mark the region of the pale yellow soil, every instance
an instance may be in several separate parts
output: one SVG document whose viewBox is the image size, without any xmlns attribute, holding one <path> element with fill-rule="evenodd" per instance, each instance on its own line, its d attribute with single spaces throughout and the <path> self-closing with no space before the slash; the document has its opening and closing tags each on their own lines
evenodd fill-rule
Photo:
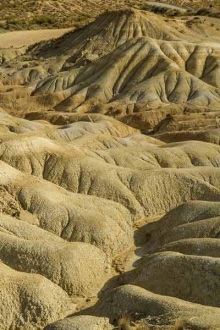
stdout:
<svg viewBox="0 0 220 330">
<path fill-rule="evenodd" d="M 43 29 L 45 30 L 27 31 L 21 31 L 5 32 L 7 33 L 0 34 L 0 48 L 12 48 L 10 47 L 17 48 L 27 47 L 33 44 L 44 40 L 48 40 L 53 38 L 57 38 L 61 36 L 65 33 L 69 31 L 69 29 Z"/>
</svg>

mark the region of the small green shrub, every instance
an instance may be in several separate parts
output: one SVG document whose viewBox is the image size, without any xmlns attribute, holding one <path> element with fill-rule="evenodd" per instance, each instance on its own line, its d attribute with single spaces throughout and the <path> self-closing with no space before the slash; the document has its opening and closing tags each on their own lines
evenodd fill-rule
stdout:
<svg viewBox="0 0 220 330">
<path fill-rule="evenodd" d="M 33 24 L 42 25 L 51 25 L 55 23 L 56 22 L 55 18 L 49 15 L 42 15 L 42 16 L 35 18 L 32 22 Z"/>
</svg>

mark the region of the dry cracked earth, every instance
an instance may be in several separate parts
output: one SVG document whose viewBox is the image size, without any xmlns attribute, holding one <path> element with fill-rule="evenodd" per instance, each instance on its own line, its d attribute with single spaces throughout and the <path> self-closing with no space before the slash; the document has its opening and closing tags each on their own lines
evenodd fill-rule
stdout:
<svg viewBox="0 0 220 330">
<path fill-rule="evenodd" d="M 186 15 L 182 8 L 177 16 L 170 17 L 144 10 L 126 8 L 120 10 L 104 12 L 83 28 L 72 30 L 62 36 L 26 47 L 0 48 L 0 306 L 0 330 L 6 330 L 189 330 L 220 330 L 220 19 L 216 17 Z"/>
</svg>

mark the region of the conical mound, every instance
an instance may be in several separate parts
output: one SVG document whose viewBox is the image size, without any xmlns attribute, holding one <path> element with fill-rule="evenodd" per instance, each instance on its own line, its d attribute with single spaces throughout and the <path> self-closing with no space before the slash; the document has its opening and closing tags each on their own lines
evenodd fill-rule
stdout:
<svg viewBox="0 0 220 330">
<path fill-rule="evenodd" d="M 180 38 L 181 34 L 175 29 L 168 28 L 164 18 L 149 12 L 131 9 L 126 10 L 110 11 L 100 15 L 95 21 L 81 29 L 74 31 L 72 31 L 60 38 L 54 41 L 38 45 L 34 50 L 39 56 L 49 57 L 54 55 L 65 54 L 66 51 L 69 54 L 77 49 L 80 49 L 81 53 L 92 52 L 98 56 L 102 53 L 107 53 L 130 39 L 144 37 L 149 37 L 159 39 L 170 40 Z"/>
</svg>

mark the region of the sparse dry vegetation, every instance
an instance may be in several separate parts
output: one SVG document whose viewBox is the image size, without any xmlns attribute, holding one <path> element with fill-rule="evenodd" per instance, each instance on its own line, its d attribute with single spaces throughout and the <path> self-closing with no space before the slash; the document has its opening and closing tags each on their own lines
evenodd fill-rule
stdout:
<svg viewBox="0 0 220 330">
<path fill-rule="evenodd" d="M 24 98 L 16 98 L 16 96 L 13 96 L 13 95 L 6 100 L 5 98 L 4 101 L 0 101 L 0 107 L 2 107 L 11 115 L 21 117 L 21 118 L 28 114 L 30 112 L 41 112 L 45 111 L 47 107 L 46 108 L 43 104 L 39 104 L 39 103 L 32 100 L 28 100 Z"/>
<path fill-rule="evenodd" d="M 29 0 L 9 0 L 11 1 L 0 0 L 0 9 L 1 15 L 0 24 L 0 28 L 4 30 L 36 29 L 41 28 L 55 28 L 80 27 L 87 24 L 99 14 L 107 10 L 121 9 L 127 7 L 132 7 L 144 10 L 151 10 L 157 13 L 166 14 L 169 16 L 173 16 L 178 15 L 178 10 L 149 5 L 147 0 L 121 0 L 113 1 L 109 0 L 105 1 L 83 0 L 77 1 L 77 3 L 70 0 L 55 1 L 47 0 L 48 1 L 40 0 L 35 1 Z M 203 1 L 203 0 L 194 1 L 184 0 L 179 0 L 175 1 L 171 0 L 160 1 L 159 2 L 183 7 L 187 9 L 189 14 L 194 15 L 220 16 L 220 3 L 216 0 Z"/>
<path fill-rule="evenodd" d="M 132 316 L 128 313 L 120 317 L 118 321 L 117 328 L 119 330 L 162 330 L 164 326 L 165 330 L 191 330 L 185 326 L 185 322 L 183 320 L 179 319 L 175 320 L 174 324 L 168 325 L 157 325 L 150 323 L 147 319 L 143 319 L 140 321 L 136 321 L 132 320 Z"/>
</svg>

